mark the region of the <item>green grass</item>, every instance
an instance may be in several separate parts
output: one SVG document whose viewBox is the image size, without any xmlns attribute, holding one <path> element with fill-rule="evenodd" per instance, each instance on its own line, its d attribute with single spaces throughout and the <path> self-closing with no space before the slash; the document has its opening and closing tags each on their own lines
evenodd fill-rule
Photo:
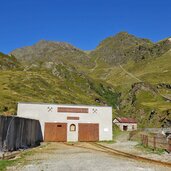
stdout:
<svg viewBox="0 0 171 171">
<path fill-rule="evenodd" d="M 0 171 L 5 171 L 7 167 L 15 165 L 19 160 L 20 159 L 15 159 L 17 160 L 0 160 Z"/>
<path fill-rule="evenodd" d="M 139 144 L 135 146 L 137 147 L 136 148 L 143 151 L 148 153 L 161 155 L 165 153 L 165 150 L 164 149 L 160 149 L 156 148 L 155 151 L 153 148 L 149 147 L 147 147 L 143 146 L 145 145 Z"/>
<path fill-rule="evenodd" d="M 38 150 L 43 147 L 47 146 L 48 144 L 44 145 L 39 146 L 41 147 L 32 148 L 34 149 L 29 149 L 25 151 L 21 152 L 20 153 L 16 158 L 8 160 L 0 160 L 0 171 L 5 171 L 7 167 L 14 166 L 18 165 L 16 164 L 20 164 L 22 165 L 26 164 L 27 160 L 26 162 L 26 157 L 29 156 L 30 156 L 34 155 L 37 151 Z"/>
<path fill-rule="evenodd" d="M 130 60 L 125 64 L 122 65 L 124 69 L 125 69 L 143 81 L 148 82 L 152 84 L 161 83 L 159 82 L 170 83 L 171 81 L 171 51 L 167 52 L 161 56 L 156 58 L 150 58 L 146 60 L 137 62 Z M 95 78 L 104 78 L 103 75 L 108 75 L 108 77 L 104 79 L 109 83 L 115 86 L 120 87 L 129 87 L 134 83 L 138 81 L 127 74 L 118 66 L 114 66 L 112 67 L 108 65 L 101 61 L 97 61 L 99 64 L 97 68 L 90 74 Z"/>
<path fill-rule="evenodd" d="M 114 125 L 113 126 L 113 140 L 115 141 L 117 137 L 118 136 L 122 134 L 123 133 L 119 128 L 118 126 Z"/>
<path fill-rule="evenodd" d="M 169 103 L 162 98 L 159 94 L 154 94 L 148 91 L 143 91 L 143 90 L 139 92 L 138 92 L 136 97 L 137 99 L 137 105 L 136 103 L 137 107 L 139 104 L 139 107 L 148 108 L 152 108 L 157 109 L 161 111 L 165 111 L 166 110 L 171 109 L 171 107 L 170 103 Z"/>
<path fill-rule="evenodd" d="M 134 99 L 134 104 L 132 104 L 130 96 L 130 92 L 134 83 L 138 82 L 137 80 L 126 73 L 117 65 L 112 67 L 101 61 L 96 61 L 98 64 L 97 68 L 89 75 L 95 78 L 99 78 L 105 82 L 106 82 L 113 86 L 117 92 L 121 92 L 120 100 L 121 104 L 120 107 L 120 111 L 116 111 L 116 114 L 123 116 L 136 117 L 139 123 L 139 126 L 142 127 L 150 126 L 151 127 L 155 126 L 160 127 L 164 124 L 164 122 L 160 122 L 160 118 L 170 119 L 170 116 L 167 116 L 167 110 L 171 111 L 171 104 L 164 99 L 160 94 L 160 93 L 167 96 L 171 94 L 171 90 L 164 88 L 156 89 L 158 83 L 164 83 L 171 84 L 171 51 L 168 51 L 160 56 L 146 59 L 141 61 L 136 61 L 131 60 L 131 59 L 124 64 L 122 64 L 123 68 L 148 85 L 160 92 L 156 94 L 149 89 L 141 89 L 136 92 Z M 149 122 L 148 119 L 151 111 L 156 110 L 156 115 Z"/>
<path fill-rule="evenodd" d="M 116 141 L 114 140 L 108 140 L 104 141 L 99 141 L 99 143 L 114 144 Z"/>
<path fill-rule="evenodd" d="M 21 153 L 19 157 L 13 159 L 7 160 L 0 160 L 0 171 L 5 171 L 7 167 L 14 166 L 18 164 L 19 163 L 25 162 L 24 161 L 25 157 L 29 155 L 32 155 L 34 153 L 31 151 L 25 151 L 27 152 L 23 152 L 22 155 Z"/>
<path fill-rule="evenodd" d="M 56 73 L 52 74 L 49 70 L 45 70 L 43 69 L 35 71 L 35 70 L 26 71 L 18 70 L 12 71 L 14 70 L 1 71 L 0 76 L 0 89 L 1 93 L 0 100 L 0 112 L 6 114 L 16 114 L 16 108 L 17 102 L 23 101 L 26 102 L 42 102 L 47 103 L 70 104 L 81 104 L 98 105 L 102 105 L 107 104 L 113 106 L 117 103 L 117 92 L 110 88 L 108 84 L 103 84 L 90 78 L 83 74 L 78 73 L 75 69 L 71 68 L 67 68 L 67 66 L 57 65 L 56 68 Z M 99 102 L 96 102 L 96 99 L 99 99 Z"/>
</svg>

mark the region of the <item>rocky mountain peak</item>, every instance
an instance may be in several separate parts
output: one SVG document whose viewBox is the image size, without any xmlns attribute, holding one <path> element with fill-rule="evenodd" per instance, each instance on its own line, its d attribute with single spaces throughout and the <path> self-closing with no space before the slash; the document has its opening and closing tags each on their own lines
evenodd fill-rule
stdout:
<svg viewBox="0 0 171 171">
<path fill-rule="evenodd" d="M 73 46 L 68 43 L 62 42 L 49 41 L 45 40 L 40 40 L 40 41 L 33 45 L 17 49 L 11 52 L 10 54 L 14 55 L 16 58 L 25 63 L 33 64 L 31 63 L 43 64 L 47 62 L 60 63 L 69 63 L 72 65 L 78 64 L 79 66 L 84 65 L 90 65 L 89 62 L 89 58 L 87 54 L 79 49 Z"/>
<path fill-rule="evenodd" d="M 64 42 L 60 42 L 50 41 L 45 40 L 41 40 L 34 45 L 33 46 L 33 47 L 40 48 L 41 50 L 41 48 L 56 47 L 65 48 L 70 50 L 73 49 L 78 49 L 68 43 Z"/>
</svg>

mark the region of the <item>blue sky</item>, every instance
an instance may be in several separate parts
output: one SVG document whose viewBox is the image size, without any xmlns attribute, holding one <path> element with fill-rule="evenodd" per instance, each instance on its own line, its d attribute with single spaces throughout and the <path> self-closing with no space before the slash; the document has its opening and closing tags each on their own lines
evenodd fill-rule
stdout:
<svg viewBox="0 0 171 171">
<path fill-rule="evenodd" d="M 170 36 L 171 36 L 171 0 L 1 0 L 0 7 L 0 51 L 7 53 L 16 48 L 31 45 L 42 39 L 48 40 L 68 42 L 79 48 L 86 50 L 94 49 L 98 45 L 100 41 L 107 37 L 115 34 L 121 31 L 126 31 L 137 36 L 152 39 L 150 40 L 157 41 Z"/>
</svg>

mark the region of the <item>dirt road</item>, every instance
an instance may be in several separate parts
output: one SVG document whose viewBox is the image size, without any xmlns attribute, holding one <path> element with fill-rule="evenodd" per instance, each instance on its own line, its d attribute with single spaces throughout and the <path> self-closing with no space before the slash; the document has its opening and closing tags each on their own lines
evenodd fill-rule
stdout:
<svg viewBox="0 0 171 171">
<path fill-rule="evenodd" d="M 168 171 L 171 169 L 170 168 L 158 166 L 153 165 L 141 162 L 137 162 L 133 160 L 129 160 L 129 159 L 111 155 L 106 153 L 94 150 L 87 149 L 79 147 L 68 146 L 62 143 L 51 143 L 49 144 L 36 150 L 32 155 L 26 156 L 25 161 L 25 162 L 20 164 L 17 166 L 8 168 L 8 171 L 16 170 L 21 171 L 76 171 Z M 87 146 L 91 146 L 88 144 L 87 142 Z M 83 144 L 86 145 L 86 143 Z"/>
</svg>

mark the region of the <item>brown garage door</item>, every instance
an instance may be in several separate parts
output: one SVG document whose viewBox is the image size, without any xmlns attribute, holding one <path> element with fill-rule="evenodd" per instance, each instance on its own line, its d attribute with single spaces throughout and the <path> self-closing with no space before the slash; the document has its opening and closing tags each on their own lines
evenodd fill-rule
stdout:
<svg viewBox="0 0 171 171">
<path fill-rule="evenodd" d="M 47 142 L 63 142 L 67 141 L 67 124 L 65 123 L 45 123 L 45 131 L 44 140 Z"/>
<path fill-rule="evenodd" d="M 81 141 L 98 141 L 99 139 L 99 124 L 86 124 L 82 123 L 80 124 L 79 125 L 79 133 L 78 137 L 79 135 L 78 140 Z"/>
</svg>

